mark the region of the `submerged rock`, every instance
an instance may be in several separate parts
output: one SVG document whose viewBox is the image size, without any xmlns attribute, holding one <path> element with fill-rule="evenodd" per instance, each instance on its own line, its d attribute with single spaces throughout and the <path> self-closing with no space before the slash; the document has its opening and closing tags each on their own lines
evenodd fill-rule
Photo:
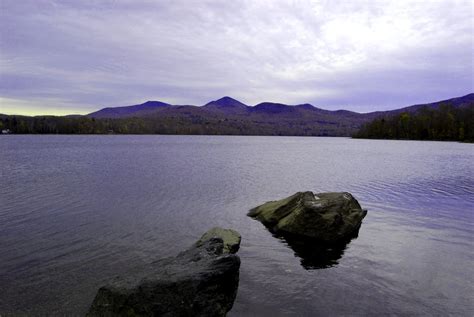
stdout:
<svg viewBox="0 0 474 317">
<path fill-rule="evenodd" d="M 120 279 L 112 285 L 101 287 L 98 292 L 88 312 L 88 316 L 224 316 L 232 307 L 236 296 L 239 279 L 240 258 L 235 254 L 239 249 L 241 237 L 238 232 L 230 229 L 214 228 L 207 232 L 189 249 L 182 252 L 176 257 L 157 261 L 152 264 L 153 273 L 139 281 L 132 281 L 125 279 Z"/>
<path fill-rule="evenodd" d="M 363 219 L 366 215 L 367 211 L 361 208 L 360 204 L 351 194 L 346 192 L 336 193 L 315 193 L 308 191 L 306 192 L 299 192 L 289 197 L 276 201 L 270 201 L 251 210 L 248 215 L 260 221 L 274 233 L 279 235 L 314 239 L 325 242 L 337 243 L 351 238 L 356 235 Z"/>
</svg>

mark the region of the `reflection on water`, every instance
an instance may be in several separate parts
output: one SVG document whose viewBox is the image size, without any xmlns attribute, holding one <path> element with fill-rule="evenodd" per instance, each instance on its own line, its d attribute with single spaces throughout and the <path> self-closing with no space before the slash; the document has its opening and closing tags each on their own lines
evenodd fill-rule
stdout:
<svg viewBox="0 0 474 317">
<path fill-rule="evenodd" d="M 318 269 L 322 269 L 336 266 L 343 255 L 351 240 L 357 238 L 360 228 L 349 238 L 338 242 L 332 243 L 294 236 L 289 235 L 281 236 L 275 236 L 283 241 L 294 251 L 295 255 L 300 258 L 302 267 L 307 270 Z"/>
</svg>

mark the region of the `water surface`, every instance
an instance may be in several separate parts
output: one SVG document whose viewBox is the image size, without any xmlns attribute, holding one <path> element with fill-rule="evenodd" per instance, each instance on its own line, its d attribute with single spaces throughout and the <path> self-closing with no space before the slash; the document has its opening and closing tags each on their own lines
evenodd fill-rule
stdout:
<svg viewBox="0 0 474 317">
<path fill-rule="evenodd" d="M 158 258 L 175 255 L 192 244 L 204 232 L 212 226 L 232 227 L 242 233 L 240 283 L 237 298 L 229 316 L 285 316 L 402 314 L 407 315 L 470 315 L 474 309 L 474 245 L 473 241 L 474 179 L 474 147 L 470 144 L 438 142 L 360 140 L 337 138 L 202 136 L 20 136 L 0 136 L 0 313 L 57 314 L 84 314 L 99 287 L 115 276 L 146 269 L 146 264 Z M 301 190 L 324 191 L 350 191 L 368 211 L 358 235 L 325 269 L 310 269 L 285 241 L 275 238 L 258 222 L 245 216 L 249 209 L 268 200 L 279 199 Z"/>
</svg>

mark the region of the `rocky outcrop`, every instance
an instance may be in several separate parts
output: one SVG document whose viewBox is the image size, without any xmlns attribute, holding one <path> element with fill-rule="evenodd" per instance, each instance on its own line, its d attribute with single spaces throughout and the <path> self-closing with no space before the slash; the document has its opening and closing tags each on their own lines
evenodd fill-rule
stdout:
<svg viewBox="0 0 474 317">
<path fill-rule="evenodd" d="M 196 247 L 200 247 L 204 244 L 209 240 L 215 237 L 221 238 L 223 241 L 223 253 L 229 253 L 234 254 L 238 251 L 240 246 L 241 238 L 240 234 L 236 231 L 231 229 L 225 229 L 218 227 L 214 227 L 206 232 L 196 243 Z"/>
<path fill-rule="evenodd" d="M 274 233 L 284 236 L 287 235 L 306 238 L 315 239 L 319 241 L 335 243 L 349 239 L 356 235 L 363 219 L 366 215 L 367 211 L 361 208 L 360 204 L 351 194 L 346 192 L 336 193 L 319 193 L 315 194 L 309 191 L 307 192 L 299 192 L 291 196 L 281 200 L 268 202 L 251 210 L 248 215 L 260 221 Z"/>
<path fill-rule="evenodd" d="M 224 316 L 232 307 L 237 291 L 239 278 L 240 258 L 235 254 L 239 249 L 241 237 L 236 231 L 228 229 L 214 228 L 207 232 L 189 249 L 172 258 L 157 261 L 152 264 L 153 274 L 139 281 L 120 280 L 111 285 L 100 288 L 88 312 L 88 316 Z"/>
</svg>

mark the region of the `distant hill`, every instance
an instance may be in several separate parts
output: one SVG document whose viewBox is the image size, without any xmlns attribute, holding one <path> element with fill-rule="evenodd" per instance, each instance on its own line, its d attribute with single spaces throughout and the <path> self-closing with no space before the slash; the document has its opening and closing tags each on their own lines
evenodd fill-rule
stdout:
<svg viewBox="0 0 474 317">
<path fill-rule="evenodd" d="M 350 135 L 354 132 L 364 123 L 371 119 L 371 115 L 357 113 L 343 110 L 335 111 L 324 110 L 309 104 L 303 104 L 294 106 L 278 103 L 263 102 L 254 106 L 249 106 L 233 98 L 227 96 L 208 103 L 202 106 L 182 106 L 172 105 L 158 101 L 149 101 L 143 104 L 124 107 L 110 107 L 88 114 L 87 117 L 97 119 L 112 119 L 141 118 L 146 121 L 154 120 L 154 126 L 165 126 L 170 133 L 178 133 L 182 130 L 192 134 L 242 134 L 285 135 L 311 135 L 344 136 Z M 172 129 L 173 121 L 180 129 Z M 160 127 L 156 130 L 163 131 Z"/>
<path fill-rule="evenodd" d="M 148 101 L 142 104 L 120 107 L 108 107 L 86 115 L 92 118 L 116 118 L 139 117 L 157 114 L 163 109 L 167 109 L 172 112 L 176 110 L 178 114 L 184 109 L 191 107 L 199 108 L 196 112 L 201 114 L 210 113 L 225 115 L 244 115 L 248 116 L 256 113 L 273 114 L 287 114 L 300 115 L 306 112 L 338 116 L 343 117 L 361 117 L 370 118 L 407 112 L 415 112 L 426 107 L 436 109 L 441 105 L 448 103 L 454 107 L 464 107 L 472 105 L 474 101 L 474 92 L 465 96 L 424 104 L 419 104 L 388 111 L 379 111 L 367 113 L 359 113 L 346 110 L 339 110 L 333 111 L 317 108 L 310 104 L 288 105 L 280 103 L 264 102 L 253 106 L 249 106 L 237 100 L 227 96 L 210 102 L 200 107 L 194 106 L 178 106 L 158 101 Z"/>
<path fill-rule="evenodd" d="M 144 103 L 137 105 L 118 107 L 112 107 L 104 108 L 98 111 L 91 113 L 86 116 L 96 118 L 124 118 L 134 116 L 144 116 L 157 111 L 164 108 L 171 107 L 171 105 L 169 104 L 157 101 L 148 101 Z"/>
<path fill-rule="evenodd" d="M 227 96 L 222 98 L 208 103 L 201 108 L 211 112 L 223 114 L 244 114 L 249 112 L 251 108 L 241 102 L 230 97 Z"/>
<path fill-rule="evenodd" d="M 414 105 L 393 110 L 387 111 L 380 111 L 369 113 L 378 117 L 381 116 L 387 116 L 399 114 L 405 112 L 410 113 L 414 113 L 424 108 L 434 109 L 438 109 L 442 105 L 448 104 L 455 108 L 463 108 L 473 106 L 474 100 L 474 93 L 472 93 L 464 96 L 448 99 L 431 103 L 421 104 Z"/>
<path fill-rule="evenodd" d="M 378 118 L 383 118 L 406 113 L 415 113 L 423 109 L 436 109 L 443 105 L 447 104 L 455 108 L 474 107 L 474 93 L 465 96 L 422 105 L 417 105 L 389 111 L 365 113 L 360 113 L 344 110 L 338 110 L 334 111 L 322 109 L 309 104 L 289 105 L 279 103 L 265 102 L 253 106 L 249 106 L 237 100 L 227 96 L 210 102 L 202 106 L 182 105 L 173 105 L 158 101 L 148 101 L 142 104 L 122 107 L 108 107 L 84 116 L 66 116 L 62 117 L 42 116 L 35 117 L 13 116 L 0 116 L 0 126 L 11 129 L 14 133 L 117 133 L 126 134 L 130 133 L 147 134 L 199 134 L 222 135 L 282 135 L 315 136 L 351 136 L 360 130 L 362 126 Z"/>
<path fill-rule="evenodd" d="M 441 105 L 449 104 L 451 106 L 455 108 L 464 108 L 473 105 L 474 101 L 474 93 L 472 93 L 461 97 L 453 98 L 432 103 L 415 105 L 399 109 L 392 111 L 397 113 L 406 112 L 416 112 L 425 107 L 433 109 L 439 109 Z"/>
</svg>

